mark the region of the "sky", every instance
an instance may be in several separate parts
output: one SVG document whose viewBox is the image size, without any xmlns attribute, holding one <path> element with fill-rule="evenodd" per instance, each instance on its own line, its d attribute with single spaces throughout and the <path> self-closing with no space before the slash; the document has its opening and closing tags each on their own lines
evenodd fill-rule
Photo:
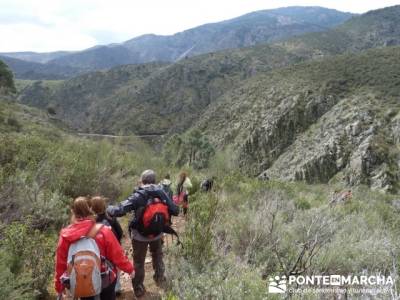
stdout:
<svg viewBox="0 0 400 300">
<path fill-rule="evenodd" d="M 0 52 L 28 51 L 45 52 L 61 50 L 80 50 L 101 44 L 118 43 L 146 33 L 152 33 L 166 35 L 171 34 L 203 24 L 225 20 L 258 10 L 290 6 L 321 6 L 348 12 L 361 13 L 374 9 L 400 4 L 400 0 L 308 0 L 196 0 L 91 0 L 0 0 Z"/>
</svg>

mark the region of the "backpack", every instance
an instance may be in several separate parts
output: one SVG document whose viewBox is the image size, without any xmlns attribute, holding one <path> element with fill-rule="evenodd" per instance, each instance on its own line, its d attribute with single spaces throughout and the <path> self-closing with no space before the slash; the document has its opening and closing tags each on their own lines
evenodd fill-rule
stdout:
<svg viewBox="0 0 400 300">
<path fill-rule="evenodd" d="M 100 224 L 95 224 L 86 235 L 82 237 L 77 241 L 70 245 L 69 249 L 67 263 L 68 261 L 67 273 L 69 281 L 69 286 L 71 293 L 74 298 L 87 297 L 95 296 L 100 294 L 102 289 L 102 285 L 101 266 L 102 262 L 99 248 L 94 238 L 104 225 Z"/>
<path fill-rule="evenodd" d="M 177 233 L 171 226 L 171 220 L 168 206 L 165 200 L 148 196 L 147 203 L 143 210 L 140 217 L 138 229 L 140 233 L 147 237 L 154 237 L 162 233 L 172 234 L 177 237 L 177 242 L 180 246 L 182 244 Z"/>
<path fill-rule="evenodd" d="M 170 185 L 162 183 L 161 185 L 165 193 L 172 199 L 173 195 L 173 192 L 170 186 Z"/>
<path fill-rule="evenodd" d="M 149 198 L 143 212 L 141 219 L 142 231 L 145 235 L 150 236 L 155 236 L 163 232 L 165 226 L 169 226 L 170 222 L 170 216 L 167 204 L 158 198 Z"/>
<path fill-rule="evenodd" d="M 186 194 L 184 191 L 182 192 L 181 193 L 177 195 L 173 195 L 173 199 L 172 197 L 174 203 L 179 206 L 183 204 L 184 203 L 184 199 Z"/>
<path fill-rule="evenodd" d="M 207 192 L 211 190 L 213 185 L 213 180 L 210 179 L 206 179 L 202 181 L 201 185 L 201 189 L 203 192 Z"/>
</svg>

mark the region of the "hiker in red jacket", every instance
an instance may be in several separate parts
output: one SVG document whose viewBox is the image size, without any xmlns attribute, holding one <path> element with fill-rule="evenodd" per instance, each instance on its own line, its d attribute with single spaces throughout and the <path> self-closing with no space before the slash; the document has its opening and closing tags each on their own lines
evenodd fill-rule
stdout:
<svg viewBox="0 0 400 300">
<path fill-rule="evenodd" d="M 88 235 L 93 229 L 96 223 L 86 197 L 77 197 L 72 204 L 73 223 L 65 228 L 61 230 L 56 252 L 55 277 L 54 281 L 56 290 L 59 295 L 64 291 L 65 287 L 62 281 L 62 277 L 66 276 L 68 264 L 68 254 L 70 245 L 78 241 L 83 237 Z M 134 275 L 134 268 L 132 264 L 125 255 L 123 249 L 119 243 L 111 229 L 105 226 L 100 225 L 98 230 L 93 236 L 100 252 L 101 257 L 111 262 L 112 266 L 111 265 L 113 277 L 109 279 L 111 283 L 108 287 L 101 290 L 100 300 L 115 300 L 115 289 L 117 268 L 129 274 Z M 107 266 L 101 263 L 101 272 L 104 272 Z M 95 299 L 94 297 L 80 299 Z"/>
</svg>

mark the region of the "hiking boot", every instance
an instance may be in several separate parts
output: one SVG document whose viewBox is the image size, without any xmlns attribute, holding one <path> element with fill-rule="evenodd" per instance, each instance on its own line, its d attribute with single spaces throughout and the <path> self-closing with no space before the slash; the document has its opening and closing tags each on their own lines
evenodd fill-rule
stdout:
<svg viewBox="0 0 400 300">
<path fill-rule="evenodd" d="M 145 287 L 143 285 L 139 285 L 135 287 L 134 288 L 134 293 L 137 298 L 139 298 L 143 296 L 144 296 L 144 295 L 146 292 Z"/>
</svg>

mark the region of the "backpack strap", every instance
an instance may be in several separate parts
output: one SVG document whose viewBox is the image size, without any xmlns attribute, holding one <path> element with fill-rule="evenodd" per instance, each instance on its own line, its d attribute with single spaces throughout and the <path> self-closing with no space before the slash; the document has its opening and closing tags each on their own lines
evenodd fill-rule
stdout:
<svg viewBox="0 0 400 300">
<path fill-rule="evenodd" d="M 138 193 L 140 195 L 145 198 L 148 198 L 148 194 L 146 190 L 138 188 L 139 189 L 135 189 L 134 192 L 134 193 Z"/>
<path fill-rule="evenodd" d="M 173 235 L 177 238 L 177 245 L 182 247 L 182 249 L 184 248 L 182 242 L 181 242 L 178 234 L 171 226 L 167 225 L 165 225 L 163 231 L 165 233 Z"/>
<path fill-rule="evenodd" d="M 99 231 L 101 230 L 104 225 L 105 224 L 97 223 L 95 224 L 94 224 L 86 235 L 86 237 L 94 239 Z"/>
<path fill-rule="evenodd" d="M 101 273 L 101 276 L 110 276 L 111 272 L 112 273 L 115 275 L 116 275 L 113 270 L 114 266 L 114 265 L 111 261 L 106 258 L 106 256 L 101 256 L 100 259 L 101 259 L 101 263 L 103 263 L 106 268 L 106 271 Z M 105 225 L 102 223 L 96 223 L 89 231 L 86 237 L 94 239 L 99 232 Z"/>
</svg>

